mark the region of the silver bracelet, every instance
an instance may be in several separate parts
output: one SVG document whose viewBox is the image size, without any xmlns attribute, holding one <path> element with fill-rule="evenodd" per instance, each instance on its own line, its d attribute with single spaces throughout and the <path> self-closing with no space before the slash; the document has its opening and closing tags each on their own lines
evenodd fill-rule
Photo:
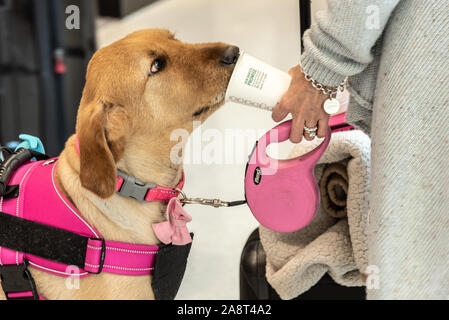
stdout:
<svg viewBox="0 0 449 320">
<path fill-rule="evenodd" d="M 311 83 L 313 87 L 329 97 L 324 103 L 323 107 L 324 107 L 325 112 L 331 115 L 337 112 L 340 108 L 340 104 L 335 97 L 338 91 L 344 92 L 345 88 L 347 79 L 346 77 L 337 87 L 325 86 L 312 78 L 309 74 L 305 72 L 301 64 L 300 65 L 301 72 L 304 74 L 306 80 Z"/>
</svg>

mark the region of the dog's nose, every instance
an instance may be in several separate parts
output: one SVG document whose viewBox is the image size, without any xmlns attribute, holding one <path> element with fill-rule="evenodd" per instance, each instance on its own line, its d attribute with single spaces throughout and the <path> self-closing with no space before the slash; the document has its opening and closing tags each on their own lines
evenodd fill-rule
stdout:
<svg viewBox="0 0 449 320">
<path fill-rule="evenodd" d="M 237 61 L 239 56 L 239 52 L 240 52 L 239 48 L 235 46 L 228 46 L 224 51 L 222 56 L 219 62 L 225 65 L 234 65 Z"/>
</svg>

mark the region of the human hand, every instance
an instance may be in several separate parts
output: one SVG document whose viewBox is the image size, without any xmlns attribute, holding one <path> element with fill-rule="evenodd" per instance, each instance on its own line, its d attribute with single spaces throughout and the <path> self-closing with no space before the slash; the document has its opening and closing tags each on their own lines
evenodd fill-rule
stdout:
<svg viewBox="0 0 449 320">
<path fill-rule="evenodd" d="M 306 140 L 313 140 L 314 136 L 311 137 L 308 133 L 304 131 L 304 126 L 311 128 L 318 127 L 316 136 L 320 138 L 324 137 L 328 129 L 329 114 L 324 111 L 323 104 L 329 97 L 323 94 L 312 86 L 312 84 L 305 79 L 304 75 L 301 70 L 299 65 L 289 70 L 289 74 L 292 76 L 292 80 L 287 91 L 273 110 L 272 115 L 273 120 L 277 122 L 282 121 L 290 112 L 293 118 L 292 123 L 292 128 L 290 134 L 290 141 L 294 143 L 299 143 L 304 135 Z"/>
</svg>

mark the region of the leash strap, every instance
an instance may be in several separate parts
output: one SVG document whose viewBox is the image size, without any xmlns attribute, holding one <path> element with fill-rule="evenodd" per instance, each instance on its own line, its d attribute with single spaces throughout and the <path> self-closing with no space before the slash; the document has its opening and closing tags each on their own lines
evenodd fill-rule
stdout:
<svg viewBox="0 0 449 320">
<path fill-rule="evenodd" d="M 0 211 L 0 246 L 12 250 L 39 257 L 56 262 L 71 266 L 75 266 L 89 273 L 96 274 L 103 272 L 128 275 L 146 275 L 152 273 L 155 259 L 158 249 L 158 245 L 138 245 L 114 241 L 109 241 L 99 238 L 92 238 L 47 225 L 17 217 Z"/>
<path fill-rule="evenodd" d="M 247 202 L 245 198 L 245 200 L 229 201 L 224 201 L 220 199 L 216 198 L 215 199 L 201 198 L 191 198 L 187 197 L 185 193 L 180 189 L 176 190 L 181 194 L 181 198 L 180 200 L 183 206 L 186 204 L 195 204 L 211 206 L 216 208 L 223 207 L 229 207 L 241 205 L 245 204 Z"/>
<path fill-rule="evenodd" d="M 245 200 L 235 200 L 237 201 L 232 201 L 228 202 L 228 205 L 226 206 L 230 207 L 242 205 L 247 203 L 247 201 Z"/>
<path fill-rule="evenodd" d="M 345 119 L 346 113 L 342 113 L 331 117 L 330 118 L 328 123 L 332 133 L 343 131 L 354 130 L 355 128 L 351 125 L 347 124 Z"/>
</svg>

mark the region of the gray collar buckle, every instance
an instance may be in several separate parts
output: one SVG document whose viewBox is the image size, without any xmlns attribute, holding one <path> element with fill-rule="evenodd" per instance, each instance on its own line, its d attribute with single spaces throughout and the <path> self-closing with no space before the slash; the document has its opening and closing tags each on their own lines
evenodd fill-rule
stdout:
<svg viewBox="0 0 449 320">
<path fill-rule="evenodd" d="M 146 202 L 145 198 L 149 190 L 158 186 L 153 183 L 146 183 L 142 182 L 136 178 L 125 173 L 117 169 L 118 176 L 123 177 L 123 183 L 117 193 L 125 197 L 132 198 L 140 202 Z"/>
</svg>

